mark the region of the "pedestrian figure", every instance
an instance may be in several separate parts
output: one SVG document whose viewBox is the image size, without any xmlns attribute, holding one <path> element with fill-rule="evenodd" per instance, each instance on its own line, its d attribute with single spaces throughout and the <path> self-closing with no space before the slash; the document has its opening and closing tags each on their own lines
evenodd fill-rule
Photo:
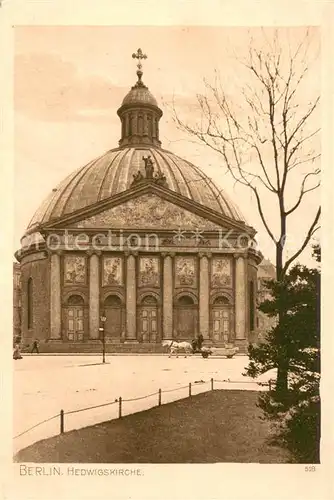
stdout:
<svg viewBox="0 0 334 500">
<path fill-rule="evenodd" d="M 39 353 L 39 344 L 38 340 L 35 340 L 33 343 L 32 350 L 31 348 L 31 353 L 36 352 L 38 355 Z"/>
<path fill-rule="evenodd" d="M 198 350 L 201 350 L 203 342 L 204 342 L 204 338 L 202 334 L 199 334 L 197 338 L 197 344 Z"/>
<path fill-rule="evenodd" d="M 20 351 L 20 345 L 18 344 L 16 344 L 14 348 L 13 357 L 14 360 L 21 359 L 22 359 L 22 357 Z"/>
</svg>

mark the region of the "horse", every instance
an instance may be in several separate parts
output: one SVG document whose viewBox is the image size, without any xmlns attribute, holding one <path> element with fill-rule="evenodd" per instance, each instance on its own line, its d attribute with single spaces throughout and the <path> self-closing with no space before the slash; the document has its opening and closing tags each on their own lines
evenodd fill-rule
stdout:
<svg viewBox="0 0 334 500">
<path fill-rule="evenodd" d="M 193 350 L 192 346 L 189 342 L 183 341 L 185 342 L 177 342 L 173 340 L 164 340 L 162 344 L 163 347 L 168 347 L 170 350 L 169 358 L 170 356 L 171 358 L 172 354 L 176 354 L 176 357 L 178 357 L 178 353 L 183 350 L 185 354 L 185 357 L 187 357 L 187 354 L 192 354 Z"/>
</svg>

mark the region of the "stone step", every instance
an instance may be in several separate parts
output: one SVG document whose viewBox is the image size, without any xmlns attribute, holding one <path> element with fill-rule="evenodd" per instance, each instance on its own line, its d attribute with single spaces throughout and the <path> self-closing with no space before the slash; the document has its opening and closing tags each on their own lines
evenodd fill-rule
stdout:
<svg viewBox="0 0 334 500">
<path fill-rule="evenodd" d="M 50 342 L 40 343 L 39 349 L 41 353 L 87 353 L 102 353 L 103 349 L 102 342 L 93 342 Z M 121 343 L 106 343 L 105 348 L 106 353 L 165 353 L 169 352 L 167 347 L 163 347 L 161 343 Z M 238 354 L 247 354 L 248 350 L 247 345 L 241 344 L 236 344 L 239 348 Z M 224 343 L 214 343 L 214 348 L 224 347 Z M 211 342 L 204 342 L 205 346 L 213 345 Z M 30 349 L 24 348 L 21 352 L 30 352 Z"/>
<path fill-rule="evenodd" d="M 101 343 L 71 343 L 68 342 L 64 343 L 45 343 L 40 345 L 40 351 L 50 353 L 63 353 L 61 352 L 76 353 L 78 352 L 83 353 L 102 353 L 103 348 Z M 167 352 L 167 349 L 160 344 L 128 344 L 120 343 L 118 344 L 114 343 L 105 345 L 105 353 L 162 353 Z"/>
</svg>

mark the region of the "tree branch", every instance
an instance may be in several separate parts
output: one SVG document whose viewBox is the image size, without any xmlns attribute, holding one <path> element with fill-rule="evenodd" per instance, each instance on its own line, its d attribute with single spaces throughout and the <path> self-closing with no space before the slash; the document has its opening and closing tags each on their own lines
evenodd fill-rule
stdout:
<svg viewBox="0 0 334 500">
<path fill-rule="evenodd" d="M 309 229 L 309 230 L 301 247 L 300 248 L 291 258 L 287 260 L 283 268 L 283 273 L 285 274 L 287 270 L 290 265 L 302 252 L 305 248 L 309 242 L 312 236 L 312 235 L 320 228 L 316 227 L 321 214 L 321 207 L 319 207 L 313 222 Z"/>
<path fill-rule="evenodd" d="M 304 189 L 307 178 L 313 175 L 317 175 L 321 172 L 318 168 L 315 172 L 311 172 L 305 175 L 301 186 L 301 189 L 299 197 L 297 201 L 293 207 L 285 212 L 285 215 L 289 215 L 295 211 L 297 209 L 301 202 L 304 196 L 307 192 L 310 192 L 316 189 L 320 186 L 320 182 L 316 185 L 310 188 L 306 189 Z"/>
</svg>

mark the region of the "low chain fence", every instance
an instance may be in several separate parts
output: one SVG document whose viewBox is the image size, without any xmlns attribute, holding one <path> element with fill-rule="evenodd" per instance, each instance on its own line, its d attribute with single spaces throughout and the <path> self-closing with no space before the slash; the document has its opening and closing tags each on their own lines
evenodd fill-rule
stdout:
<svg viewBox="0 0 334 500">
<path fill-rule="evenodd" d="M 65 411 L 61 408 L 60 412 L 38 423 L 13 437 L 15 440 L 40 426 L 57 418 L 59 419 L 59 434 L 63 434 L 65 431 L 65 416 L 100 408 L 114 405 L 118 405 L 118 418 L 122 418 L 124 406 L 125 403 L 135 402 L 157 396 L 157 403 L 150 408 L 163 405 L 162 394 L 166 394 L 181 390 L 188 389 L 188 396 L 175 399 L 173 401 L 192 397 L 194 387 L 202 386 L 205 384 L 210 384 L 210 388 L 204 391 L 197 392 L 197 394 L 209 392 L 215 390 L 215 384 L 252 384 L 257 386 L 268 387 L 269 392 L 270 391 L 274 382 L 272 379 L 267 382 L 261 382 L 241 380 L 237 381 L 236 380 L 224 379 L 220 380 L 211 378 L 212 379 L 206 381 L 202 380 L 191 382 L 186 385 L 169 389 L 163 389 L 159 388 L 158 391 L 142 396 L 131 398 L 124 398 L 120 397 L 112 401 L 101 404 L 73 410 Z M 132 413 L 136 413 L 150 409 L 146 407 Z M 113 420 L 116 418 L 112 418 L 109 420 Z"/>
</svg>

